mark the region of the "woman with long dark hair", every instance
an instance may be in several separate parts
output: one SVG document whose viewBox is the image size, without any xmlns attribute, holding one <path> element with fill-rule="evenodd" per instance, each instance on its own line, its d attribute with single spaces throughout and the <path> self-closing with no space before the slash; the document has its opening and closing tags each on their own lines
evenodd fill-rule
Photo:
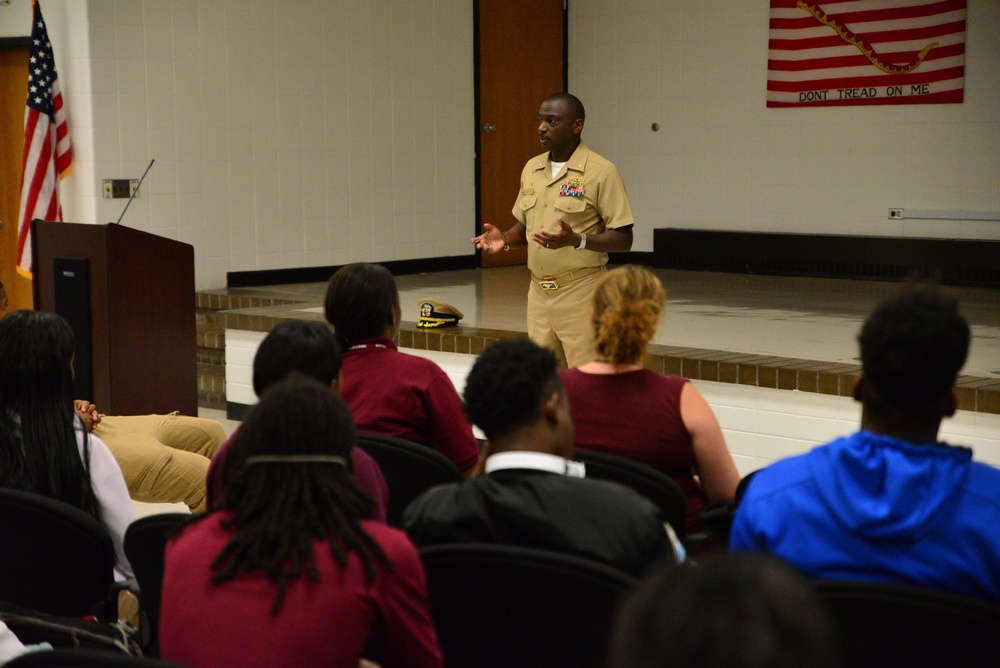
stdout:
<svg viewBox="0 0 1000 668">
<path fill-rule="evenodd" d="M 73 385 L 74 338 L 69 326 L 59 315 L 30 311 L 17 311 L 0 320 L 0 476 L 0 486 L 24 490 L 65 502 L 90 514 L 107 528 L 116 549 L 116 576 L 120 579 L 132 576 L 122 545 L 125 530 L 134 517 L 134 511 L 122 473 L 110 451 L 100 439 L 89 433 L 74 412 Z"/>
<path fill-rule="evenodd" d="M 192 521 L 167 545 L 159 632 L 162 657 L 194 666 L 332 666 L 356 668 L 367 646 L 369 657 L 385 667 L 440 667 L 441 655 L 427 604 L 424 572 L 416 549 L 403 532 L 367 518 L 375 502 L 356 485 L 348 466 L 355 439 L 353 420 L 343 401 L 325 385 L 297 374 L 268 389 L 243 423 L 226 458 L 223 496 L 207 515 Z"/>
</svg>

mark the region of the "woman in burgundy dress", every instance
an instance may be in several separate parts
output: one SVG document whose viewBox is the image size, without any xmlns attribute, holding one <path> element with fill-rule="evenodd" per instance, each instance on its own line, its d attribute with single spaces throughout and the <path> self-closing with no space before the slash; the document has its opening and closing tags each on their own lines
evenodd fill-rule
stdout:
<svg viewBox="0 0 1000 668">
<path fill-rule="evenodd" d="M 629 265 L 608 272 L 595 291 L 592 312 L 596 341 L 595 360 L 561 374 L 569 399 L 576 432 L 576 448 L 620 456 L 653 467 L 675 480 L 688 496 L 686 529 L 689 534 L 699 529 L 699 512 L 709 504 L 732 501 L 740 478 L 712 409 L 693 385 L 685 378 L 660 374 L 643 368 L 649 344 L 656 332 L 665 303 L 665 292 L 658 278 L 651 272 L 641 267 Z"/>
</svg>

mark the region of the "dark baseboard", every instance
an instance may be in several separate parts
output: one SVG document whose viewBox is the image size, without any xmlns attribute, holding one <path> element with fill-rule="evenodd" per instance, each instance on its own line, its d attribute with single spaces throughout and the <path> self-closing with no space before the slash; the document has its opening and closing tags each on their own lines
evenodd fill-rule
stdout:
<svg viewBox="0 0 1000 668">
<path fill-rule="evenodd" d="M 327 282 L 334 272 L 343 265 L 331 266 L 233 272 L 227 272 L 227 288 L 252 287 L 298 283 Z M 400 275 L 469 269 L 480 267 L 478 255 L 471 255 L 378 262 L 395 275 Z"/>
<path fill-rule="evenodd" d="M 654 230 L 654 250 L 651 265 L 660 268 L 753 274 L 842 278 L 889 281 L 902 280 L 912 276 L 934 277 L 943 284 L 988 287 L 1000 287 L 1000 241 L 860 236 L 789 234 L 695 230 L 665 228 Z"/>
<path fill-rule="evenodd" d="M 645 266 L 655 266 L 655 253 L 646 251 L 630 251 L 621 253 L 609 253 L 609 265 L 616 265 L 631 264 Z"/>
<path fill-rule="evenodd" d="M 252 406 L 244 404 L 226 401 L 226 417 L 228 420 L 243 421 Z"/>
</svg>

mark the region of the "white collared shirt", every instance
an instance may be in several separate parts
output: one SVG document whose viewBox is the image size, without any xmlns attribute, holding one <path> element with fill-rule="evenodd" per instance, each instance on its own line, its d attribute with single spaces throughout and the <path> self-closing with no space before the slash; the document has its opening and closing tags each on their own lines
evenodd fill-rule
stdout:
<svg viewBox="0 0 1000 668">
<path fill-rule="evenodd" d="M 497 471 L 509 469 L 536 470 L 579 478 L 586 478 L 586 468 L 584 463 L 570 460 L 551 454 L 528 451 L 511 451 L 492 454 L 486 461 L 484 471 L 488 474 Z M 664 522 L 663 527 L 673 547 L 677 564 L 683 563 L 686 558 L 686 551 L 677 535 L 669 524 Z"/>
<path fill-rule="evenodd" d="M 488 474 L 496 471 L 508 469 L 522 469 L 537 470 L 580 478 L 585 478 L 585 465 L 559 456 L 545 453 L 526 451 L 511 451 L 492 454 L 486 461 L 484 471 Z"/>
</svg>

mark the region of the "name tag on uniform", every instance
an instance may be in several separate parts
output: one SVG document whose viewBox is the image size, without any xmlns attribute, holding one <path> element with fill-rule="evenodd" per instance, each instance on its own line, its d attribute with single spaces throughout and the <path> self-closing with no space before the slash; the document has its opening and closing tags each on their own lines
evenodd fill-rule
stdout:
<svg viewBox="0 0 1000 668">
<path fill-rule="evenodd" d="M 522 193 L 525 195 L 532 195 L 533 193 L 533 187 L 531 186 L 527 186 L 522 189 Z"/>
<path fill-rule="evenodd" d="M 556 281 L 548 280 L 539 281 L 539 285 L 541 289 L 546 290 L 558 290 L 559 286 Z"/>
</svg>

